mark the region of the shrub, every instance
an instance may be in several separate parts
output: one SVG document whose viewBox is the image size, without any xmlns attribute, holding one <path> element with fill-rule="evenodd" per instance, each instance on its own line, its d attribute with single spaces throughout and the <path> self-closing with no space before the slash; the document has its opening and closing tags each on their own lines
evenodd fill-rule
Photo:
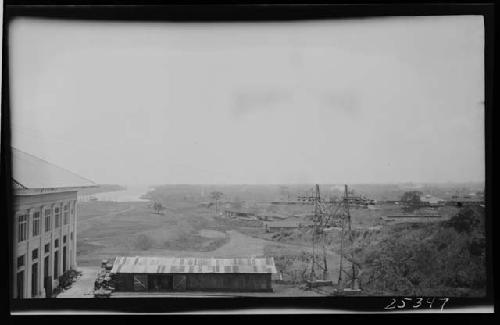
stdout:
<svg viewBox="0 0 500 325">
<path fill-rule="evenodd" d="M 147 250 L 151 248 L 153 244 L 153 241 L 148 235 L 144 234 L 140 234 L 136 239 L 135 244 L 136 249 Z"/>
<path fill-rule="evenodd" d="M 486 283 L 485 250 L 486 242 L 479 232 L 481 214 L 465 209 L 450 221 L 443 224 L 423 225 L 417 228 L 401 225 L 395 225 L 379 236 L 374 244 L 372 237 L 358 238 L 358 244 L 364 250 L 355 252 L 361 262 L 360 284 L 365 292 L 380 294 L 403 295 L 435 295 L 466 296 L 477 295 L 484 292 Z"/>
<path fill-rule="evenodd" d="M 480 223 L 479 219 L 472 209 L 466 208 L 461 210 L 458 214 L 452 217 L 448 222 L 448 226 L 455 228 L 458 232 L 463 233 L 461 232 L 471 233 Z"/>
<path fill-rule="evenodd" d="M 65 288 L 71 285 L 79 274 L 81 273 L 79 271 L 73 270 L 69 269 L 71 270 L 67 270 L 64 274 L 59 277 L 59 287 L 61 288 Z"/>
</svg>

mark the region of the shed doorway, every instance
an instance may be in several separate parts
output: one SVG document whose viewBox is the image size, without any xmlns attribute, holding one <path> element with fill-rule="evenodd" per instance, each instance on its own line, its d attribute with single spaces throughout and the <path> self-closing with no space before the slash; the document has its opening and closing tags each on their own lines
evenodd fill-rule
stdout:
<svg viewBox="0 0 500 325">
<path fill-rule="evenodd" d="M 172 275 L 158 274 L 149 274 L 147 284 L 148 282 L 148 290 L 151 291 L 172 291 L 173 289 L 173 279 Z"/>
<path fill-rule="evenodd" d="M 135 274 L 133 279 L 134 281 L 134 291 L 146 291 L 148 287 L 148 279 L 147 275 L 143 274 Z"/>
<path fill-rule="evenodd" d="M 173 276 L 173 290 L 178 291 L 185 291 L 187 286 L 186 283 L 186 275 L 183 275 L 177 274 Z"/>
</svg>

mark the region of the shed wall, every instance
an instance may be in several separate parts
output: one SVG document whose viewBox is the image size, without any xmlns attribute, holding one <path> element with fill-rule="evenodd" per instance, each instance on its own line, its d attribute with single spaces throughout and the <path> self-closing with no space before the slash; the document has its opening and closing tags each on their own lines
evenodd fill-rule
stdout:
<svg viewBox="0 0 500 325">
<path fill-rule="evenodd" d="M 247 291 L 254 292 L 272 291 L 271 280 L 271 274 L 236 274 L 232 273 L 220 274 L 182 274 L 182 276 L 186 276 L 186 281 L 185 290 L 198 291 Z M 134 291 L 134 274 L 121 273 L 115 275 L 116 279 L 116 291 Z M 174 277 L 178 274 L 147 274 L 150 276 L 170 278 Z M 173 288 L 170 290 L 162 290 L 165 291 L 180 291 Z"/>
</svg>

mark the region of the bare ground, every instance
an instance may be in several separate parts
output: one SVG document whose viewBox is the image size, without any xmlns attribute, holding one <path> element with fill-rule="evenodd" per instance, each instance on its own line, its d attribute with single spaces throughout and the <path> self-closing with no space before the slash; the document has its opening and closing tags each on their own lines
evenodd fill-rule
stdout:
<svg viewBox="0 0 500 325">
<path fill-rule="evenodd" d="M 58 294 L 56 298 L 93 298 L 94 281 L 95 281 L 99 267 L 78 267 L 78 271 L 82 271 L 82 275 L 72 284 L 70 288 Z"/>
</svg>

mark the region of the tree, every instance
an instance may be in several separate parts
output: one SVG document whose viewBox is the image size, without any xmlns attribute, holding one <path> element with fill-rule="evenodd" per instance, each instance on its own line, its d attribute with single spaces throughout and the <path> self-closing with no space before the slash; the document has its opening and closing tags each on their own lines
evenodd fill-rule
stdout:
<svg viewBox="0 0 500 325">
<path fill-rule="evenodd" d="M 233 199 L 232 206 L 232 208 L 237 210 L 242 209 L 243 205 L 243 201 L 237 196 Z"/>
<path fill-rule="evenodd" d="M 280 191 L 280 193 L 281 199 L 285 199 L 285 197 L 288 202 L 289 200 L 289 191 L 287 186 L 282 185 L 282 186 L 279 187 Z"/>
<path fill-rule="evenodd" d="M 216 214 L 218 214 L 218 203 L 220 199 L 223 195 L 223 193 L 218 191 L 214 191 L 210 193 L 210 198 L 215 201 L 215 204 Z"/>
<path fill-rule="evenodd" d="M 135 240 L 135 246 L 137 249 L 146 250 L 150 249 L 152 247 L 153 243 L 152 239 L 147 235 L 145 234 L 140 234 Z"/>
<path fill-rule="evenodd" d="M 422 192 L 418 191 L 408 191 L 403 194 L 400 201 L 403 202 L 410 204 L 419 204 L 421 203 L 421 199 L 420 198 L 423 194 Z"/>
<path fill-rule="evenodd" d="M 156 202 L 156 200 L 153 204 L 153 208 L 156 214 L 160 214 L 160 211 L 164 210 L 165 208 L 160 202 Z"/>
<path fill-rule="evenodd" d="M 465 232 L 470 234 L 481 222 L 478 215 L 477 216 L 471 208 L 464 208 L 456 215 L 451 218 L 447 223 L 447 225 L 452 226 L 457 232 L 461 233 Z"/>
</svg>

